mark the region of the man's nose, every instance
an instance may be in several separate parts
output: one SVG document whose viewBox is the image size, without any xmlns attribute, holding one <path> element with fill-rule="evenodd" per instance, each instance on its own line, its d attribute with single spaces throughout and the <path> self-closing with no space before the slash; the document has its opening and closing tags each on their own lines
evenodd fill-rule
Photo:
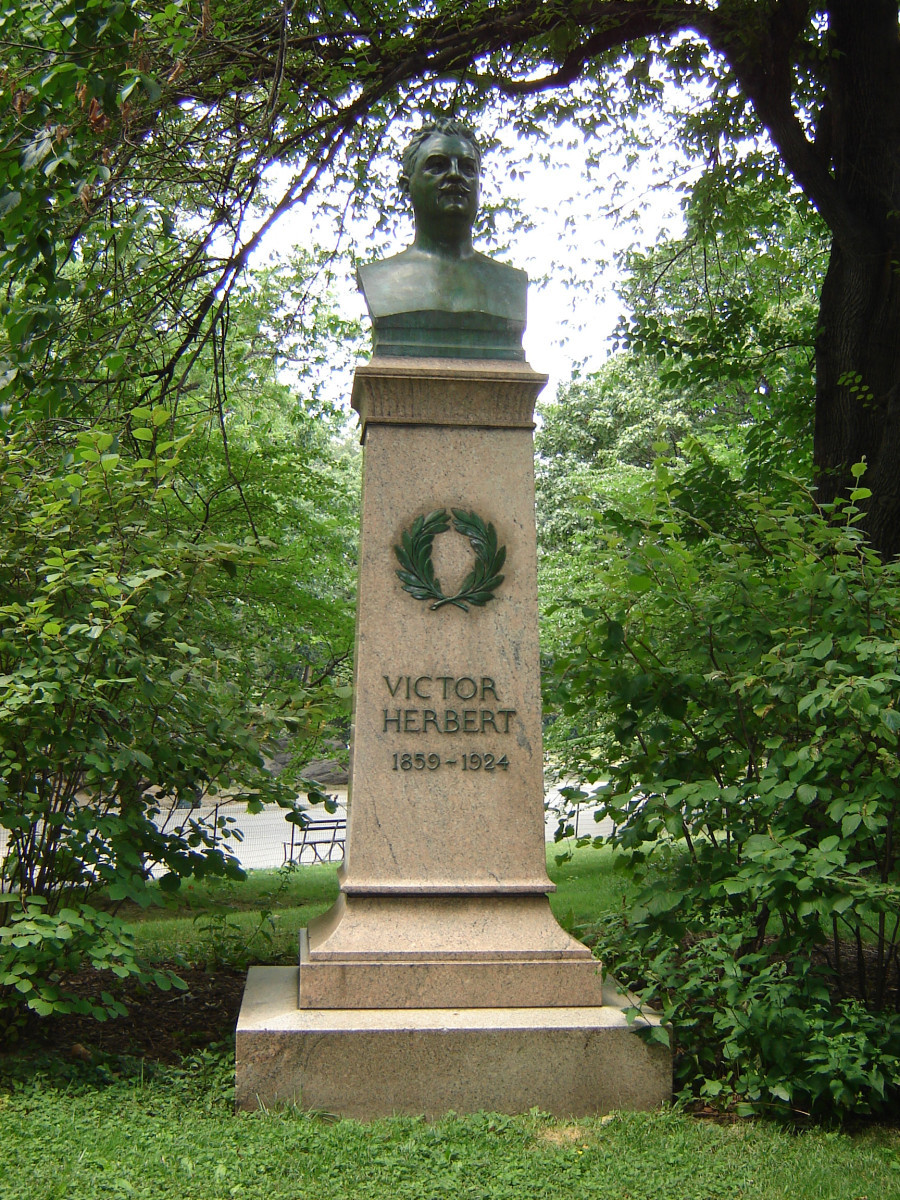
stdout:
<svg viewBox="0 0 900 1200">
<path fill-rule="evenodd" d="M 448 175 L 451 178 L 463 180 L 465 178 L 461 169 L 459 160 L 457 158 L 451 157 Z"/>
</svg>

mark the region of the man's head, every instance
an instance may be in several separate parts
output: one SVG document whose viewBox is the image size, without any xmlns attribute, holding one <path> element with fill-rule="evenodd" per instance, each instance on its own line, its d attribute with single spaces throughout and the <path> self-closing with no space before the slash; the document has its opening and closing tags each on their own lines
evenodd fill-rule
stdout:
<svg viewBox="0 0 900 1200">
<path fill-rule="evenodd" d="M 415 135 L 403 154 L 403 167 L 400 179 L 402 190 L 410 196 L 416 218 L 417 232 L 427 237 L 452 238 L 469 235 L 477 211 L 479 198 L 480 152 L 473 133 L 460 123 L 452 120 L 441 120 L 426 126 Z"/>
<path fill-rule="evenodd" d="M 441 118 L 426 125 L 413 136 L 402 155 L 402 170 L 401 181 L 405 187 L 414 169 L 417 156 L 424 143 L 434 134 L 445 134 L 459 137 L 469 143 L 479 172 L 481 165 L 481 153 L 474 132 L 463 124 L 453 119 Z"/>
</svg>

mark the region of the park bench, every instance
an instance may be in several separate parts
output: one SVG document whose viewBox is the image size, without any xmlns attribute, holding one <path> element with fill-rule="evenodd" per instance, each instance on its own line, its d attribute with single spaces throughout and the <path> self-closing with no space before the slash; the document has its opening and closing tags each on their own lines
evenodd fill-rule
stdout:
<svg viewBox="0 0 900 1200">
<path fill-rule="evenodd" d="M 304 849 L 311 850 L 314 862 L 330 862 L 335 851 L 343 859 L 347 824 L 345 817 L 328 819 L 310 820 L 305 827 L 293 826 L 291 842 L 283 842 L 284 854 L 284 862 L 294 861 L 300 864 Z"/>
</svg>

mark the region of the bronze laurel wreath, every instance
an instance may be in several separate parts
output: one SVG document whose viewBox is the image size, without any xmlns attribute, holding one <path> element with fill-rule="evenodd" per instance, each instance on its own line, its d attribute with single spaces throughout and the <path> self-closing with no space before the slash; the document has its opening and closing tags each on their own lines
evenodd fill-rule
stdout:
<svg viewBox="0 0 900 1200">
<path fill-rule="evenodd" d="M 475 513 L 452 508 L 453 529 L 469 539 L 476 556 L 476 565 L 463 581 L 458 592 L 452 596 L 445 595 L 435 574 L 432 559 L 433 539 L 450 528 L 450 518 L 446 509 L 440 509 L 415 519 L 410 529 L 402 532 L 401 544 L 393 549 L 402 568 L 396 571 L 404 590 L 417 599 L 434 601 L 428 606 L 434 611 L 450 603 L 468 613 L 470 605 L 482 607 L 494 598 L 494 592 L 505 577 L 499 573 L 506 559 L 506 548 L 498 545 L 496 530 L 492 523 L 486 523 Z"/>
</svg>

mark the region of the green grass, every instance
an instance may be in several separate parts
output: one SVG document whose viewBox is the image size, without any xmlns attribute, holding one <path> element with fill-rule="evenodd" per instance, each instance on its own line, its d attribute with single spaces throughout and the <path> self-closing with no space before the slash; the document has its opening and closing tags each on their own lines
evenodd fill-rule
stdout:
<svg viewBox="0 0 900 1200">
<path fill-rule="evenodd" d="M 572 847 L 572 842 L 547 847 L 548 872 L 558 890 L 549 897 L 555 917 L 570 931 L 575 931 L 581 926 L 595 922 L 608 912 L 618 911 L 637 891 L 625 856 L 607 847 L 596 849 L 589 847 L 572 850 L 572 858 L 559 864 L 555 860 Z"/>
<path fill-rule="evenodd" d="M 236 965 L 292 963 L 296 961 L 298 930 L 333 904 L 338 892 L 336 866 L 316 865 L 289 869 L 249 872 L 246 881 L 213 880 L 187 881 L 168 901 L 168 907 L 122 909 L 121 915 L 133 924 L 138 951 L 150 961 L 199 965 L 231 962 Z M 558 890 L 550 896 L 551 907 L 562 924 L 571 931 L 598 918 L 604 912 L 618 909 L 634 890 L 624 857 L 609 850 L 579 849 L 562 865 L 555 861 L 566 847 L 548 847 L 548 871 Z"/>
<path fill-rule="evenodd" d="M 130 908 L 119 914 L 134 925 L 136 945 L 140 954 L 151 962 L 172 962 L 188 965 L 216 965 L 225 961 L 242 967 L 252 963 L 296 963 L 298 930 L 329 907 L 338 895 L 336 868 L 327 864 L 274 870 L 249 872 L 245 881 L 218 880 L 186 881 L 174 896 L 166 898 L 168 907 Z"/>
<path fill-rule="evenodd" d="M 227 1056 L 207 1052 L 188 1061 L 183 1069 L 123 1077 L 89 1067 L 48 1065 L 42 1073 L 7 1081 L 0 1091 L 0 1200 L 231 1200 L 574 1200 L 896 1200 L 900 1193 L 900 1132 L 876 1129 L 852 1136 L 818 1130 L 792 1134 L 768 1123 L 708 1124 L 678 1113 L 624 1114 L 567 1124 L 533 1113 L 518 1118 L 480 1114 L 447 1118 L 430 1126 L 421 1119 L 395 1118 L 366 1126 L 350 1121 L 331 1122 L 292 1110 L 234 1116 L 230 1108 L 230 1064 Z"/>
<path fill-rule="evenodd" d="M 219 905 L 226 905 L 236 911 L 244 910 L 255 911 L 275 904 L 288 904 L 297 907 L 332 903 L 337 894 L 337 864 L 317 864 L 311 866 L 249 871 L 245 879 L 240 881 L 218 878 L 184 881 L 177 891 L 166 896 L 160 893 L 160 902 L 165 903 L 168 913 L 188 914 L 210 910 Z M 166 919 L 160 908 L 141 909 L 135 906 L 126 906 L 119 912 L 125 919 L 139 923 L 147 920 Z"/>
<path fill-rule="evenodd" d="M 874 1127 L 853 1134 L 816 1130 L 793 1132 L 764 1120 L 714 1124 L 676 1112 L 614 1115 L 571 1122 L 556 1121 L 536 1112 L 518 1117 L 477 1114 L 435 1122 L 400 1117 L 365 1125 L 290 1110 L 233 1115 L 233 1045 L 230 1041 L 185 1059 L 178 1069 L 110 1057 L 89 1065 L 44 1054 L 0 1057 L 0 1200 L 390 1200 L 900 1200 L 900 1131 Z M 186 884 L 170 908 L 130 913 L 142 951 L 159 961 L 216 961 L 242 950 L 249 961 L 295 961 L 297 928 L 329 905 L 337 894 L 336 871 L 324 866 L 253 873 L 241 884 L 220 881 Z M 626 902 L 633 886 L 621 855 L 585 848 L 558 865 L 559 846 L 548 848 L 548 868 L 559 889 L 550 899 L 556 914 L 569 928 L 594 921 Z M 270 911 L 268 941 L 260 933 L 260 911 Z"/>
</svg>

